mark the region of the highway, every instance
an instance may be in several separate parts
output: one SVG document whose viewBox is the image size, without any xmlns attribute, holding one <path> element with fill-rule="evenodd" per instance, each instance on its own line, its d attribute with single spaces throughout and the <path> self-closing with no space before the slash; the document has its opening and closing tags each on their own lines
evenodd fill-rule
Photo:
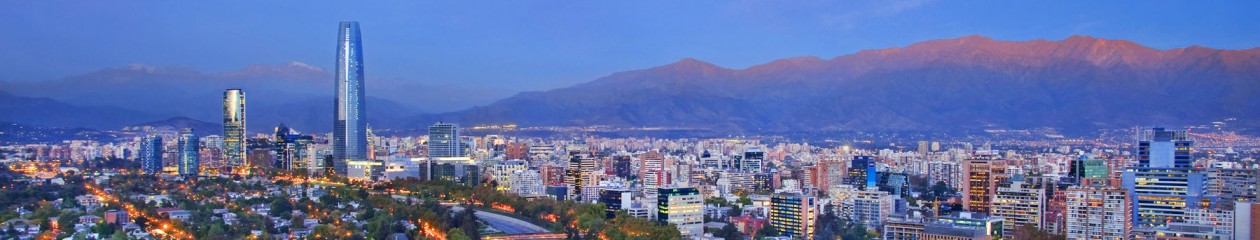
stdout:
<svg viewBox="0 0 1260 240">
<path fill-rule="evenodd" d="M 480 211 L 476 211 L 474 216 L 484 221 L 492 227 L 501 231 L 509 235 L 547 233 L 551 232 L 547 229 L 539 226 L 522 220 L 499 214 L 494 212 Z M 463 207 L 459 206 L 452 202 L 443 202 L 442 205 L 446 205 L 451 207 L 453 212 L 463 211 Z M 402 195 L 390 195 L 395 198 L 408 198 L 419 201 L 417 199 Z"/>
<path fill-rule="evenodd" d="M 501 231 L 509 235 L 543 233 L 550 233 L 547 229 L 522 220 L 498 214 L 498 213 L 483 211 L 476 211 L 474 216 L 486 222 L 492 227 Z M 459 206 L 450 206 L 454 212 L 463 211 L 463 207 Z"/>
</svg>

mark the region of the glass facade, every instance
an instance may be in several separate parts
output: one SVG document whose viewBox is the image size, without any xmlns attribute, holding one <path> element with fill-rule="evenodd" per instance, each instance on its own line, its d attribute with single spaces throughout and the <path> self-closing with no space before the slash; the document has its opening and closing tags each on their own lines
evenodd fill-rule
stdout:
<svg viewBox="0 0 1260 240">
<path fill-rule="evenodd" d="M 178 155 L 179 159 L 178 166 L 178 171 L 180 175 L 189 176 L 195 176 L 199 174 L 199 169 L 200 165 L 199 158 L 199 139 L 192 131 L 192 129 L 185 128 L 180 132 L 177 143 L 178 147 Z"/>
<path fill-rule="evenodd" d="M 336 95 L 334 119 L 333 145 L 334 169 L 336 173 L 344 175 L 347 171 L 346 160 L 367 160 L 368 154 L 367 145 L 365 107 L 363 101 L 365 97 L 363 82 L 364 78 L 360 32 L 358 22 L 340 22 L 340 32 L 338 36 L 337 57 L 335 74 L 336 82 Z"/>
<path fill-rule="evenodd" d="M 163 140 L 160 136 L 152 135 L 153 136 L 146 137 L 141 140 L 139 152 L 139 156 L 141 164 L 141 169 L 143 173 L 150 174 L 157 174 L 162 172 L 163 164 L 162 158 L 163 156 Z"/>
<path fill-rule="evenodd" d="M 224 93 L 223 138 L 223 159 L 226 160 L 227 166 L 232 168 L 235 172 L 240 167 L 246 167 L 245 157 L 247 148 L 245 146 L 246 141 L 245 108 L 245 95 L 241 89 L 228 89 Z"/>
</svg>

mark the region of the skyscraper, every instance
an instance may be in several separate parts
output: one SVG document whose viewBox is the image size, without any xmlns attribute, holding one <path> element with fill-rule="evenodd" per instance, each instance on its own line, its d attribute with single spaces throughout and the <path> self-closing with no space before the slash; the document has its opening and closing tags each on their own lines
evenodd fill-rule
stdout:
<svg viewBox="0 0 1260 240">
<path fill-rule="evenodd" d="M 363 65 L 359 23 L 351 21 L 344 21 L 340 23 L 337 48 L 337 55 L 335 75 L 336 85 L 336 96 L 334 118 L 333 146 L 334 170 L 337 174 L 343 175 L 347 173 L 346 160 L 367 160 L 366 112 L 363 100 L 365 99 Z"/>
<path fill-rule="evenodd" d="M 998 183 L 1004 174 L 1005 165 L 994 153 L 985 151 L 986 152 L 979 152 L 974 156 L 964 162 L 963 171 L 966 172 L 966 180 L 963 186 L 963 208 L 969 211 L 988 214 L 992 206 L 992 201 L 995 194 Z"/>
<path fill-rule="evenodd" d="M 163 156 L 163 141 L 161 137 L 156 135 L 152 135 L 141 139 L 139 153 L 139 157 L 141 164 L 141 171 L 146 174 L 157 174 L 162 172 L 163 164 L 162 158 Z"/>
<path fill-rule="evenodd" d="M 196 176 L 199 172 L 199 168 L 200 164 L 199 159 L 199 138 L 194 134 L 190 128 L 184 128 L 179 134 L 177 143 L 178 147 L 178 171 L 180 175 L 189 176 Z"/>
<path fill-rule="evenodd" d="M 460 157 L 464 156 L 463 151 L 463 147 L 460 141 L 459 126 L 455 124 L 439 122 L 429 127 L 428 155 L 430 158 L 447 157 Z"/>
<path fill-rule="evenodd" d="M 1204 196 L 1205 174 L 1192 166 L 1190 155 L 1192 142 L 1188 140 L 1186 132 L 1161 128 L 1154 128 L 1143 132 L 1139 137 L 1136 152 L 1137 152 L 1138 166 L 1127 169 L 1123 174 L 1123 185 L 1131 199 L 1134 231 L 1149 233 L 1152 229 L 1166 227 L 1171 223 L 1185 223 L 1187 208 L 1197 208 L 1211 205 L 1211 198 Z"/>
<path fill-rule="evenodd" d="M 246 140 L 246 136 L 245 93 L 240 89 L 228 89 L 224 92 L 223 134 L 223 158 L 229 167 L 234 171 L 239 171 L 243 168 L 247 168 L 245 158 L 247 150 L 245 146 Z"/>
</svg>

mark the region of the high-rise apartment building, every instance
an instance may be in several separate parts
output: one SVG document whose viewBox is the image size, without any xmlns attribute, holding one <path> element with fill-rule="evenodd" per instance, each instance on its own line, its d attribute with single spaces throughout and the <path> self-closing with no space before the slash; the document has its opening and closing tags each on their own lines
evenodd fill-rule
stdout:
<svg viewBox="0 0 1260 240">
<path fill-rule="evenodd" d="M 465 157 L 464 150 L 460 140 L 459 126 L 456 124 L 439 122 L 429 127 L 428 155 L 432 159 L 442 157 Z"/>
<path fill-rule="evenodd" d="M 699 191 L 694 188 L 687 187 L 685 188 L 662 188 L 658 189 L 657 200 L 657 210 L 656 219 L 660 222 L 666 224 L 674 224 L 678 229 L 683 237 L 691 239 L 699 238 L 703 233 L 703 200 Z"/>
<path fill-rule="evenodd" d="M 157 174 L 161 173 L 164 165 L 162 160 L 164 151 L 163 150 L 163 141 L 161 137 L 156 135 L 151 135 L 141 139 L 139 153 L 139 158 L 141 165 L 141 171 L 146 174 Z"/>
<path fill-rule="evenodd" d="M 228 89 L 224 92 L 223 107 L 223 159 L 231 171 L 242 172 L 248 168 L 246 158 L 247 153 L 246 140 L 246 110 L 245 93 L 240 89 Z"/>
<path fill-rule="evenodd" d="M 1067 239 L 1127 239 L 1132 225 L 1130 220 L 1131 212 L 1126 190 L 1107 186 L 1081 186 L 1068 188 L 1065 192 L 1067 199 L 1065 227 Z"/>
<path fill-rule="evenodd" d="M 770 224 L 780 231 L 783 235 L 795 238 L 799 238 L 812 239 L 814 230 L 815 220 L 819 214 L 818 201 L 816 197 L 808 194 L 794 193 L 781 193 L 771 196 L 769 214 Z"/>
<path fill-rule="evenodd" d="M 1206 195 L 1211 196 L 1219 196 L 1221 204 L 1231 205 L 1235 202 L 1252 202 L 1257 200 L 1257 194 L 1259 190 L 1257 185 L 1260 181 L 1260 170 L 1254 169 L 1241 169 L 1231 168 L 1227 169 L 1217 168 L 1212 168 L 1207 170 L 1206 175 L 1207 180 L 1205 188 Z M 1233 206 L 1223 206 L 1228 208 Z"/>
<path fill-rule="evenodd" d="M 338 174 L 343 175 L 347 173 L 347 160 L 368 160 L 368 151 L 365 100 L 363 61 L 359 23 L 351 21 L 342 21 L 339 28 L 335 74 L 336 96 L 334 116 L 333 139 L 332 138 L 334 164 L 333 169 Z"/>
<path fill-rule="evenodd" d="M 1003 161 L 999 159 L 997 155 L 990 152 L 979 152 L 970 159 L 964 161 L 963 170 L 965 172 L 966 180 L 962 187 L 963 195 L 963 207 L 968 211 L 983 213 L 987 214 L 991 211 L 993 197 L 997 189 L 998 183 L 1005 172 L 1005 165 Z"/>
<path fill-rule="evenodd" d="M 199 170 L 200 164 L 199 159 L 200 155 L 199 150 L 199 139 L 192 131 L 192 129 L 186 128 L 180 131 L 177 142 L 178 154 L 178 174 L 185 176 L 195 176 L 199 174 Z"/>
<path fill-rule="evenodd" d="M 1046 210 L 1046 192 L 1045 185 L 1037 184 L 1030 184 L 1023 181 L 1014 181 L 1008 184 L 1002 184 L 996 189 L 991 210 L 993 216 L 1001 217 L 1005 219 L 1004 231 L 1004 235 L 1010 236 L 1014 235 L 1014 230 L 1025 225 L 1029 225 L 1040 229 L 1044 227 L 1043 214 Z"/>
<path fill-rule="evenodd" d="M 511 192 L 520 196 L 529 197 L 535 197 L 544 195 L 544 186 L 540 174 L 535 170 L 526 169 L 513 172 L 509 178 L 507 184 L 509 187 Z"/>
<path fill-rule="evenodd" d="M 889 215 L 893 212 L 894 204 L 893 198 L 889 193 L 872 188 L 871 189 L 861 190 L 853 193 L 852 198 L 853 211 L 850 220 L 857 224 L 863 224 L 868 229 L 882 229 L 883 222 L 887 220 Z"/>
<path fill-rule="evenodd" d="M 583 191 L 595 169 L 596 165 L 595 158 L 588 153 L 574 150 L 571 150 L 569 156 L 569 165 L 566 171 L 565 182 L 569 187 L 569 199 L 576 199 L 584 193 Z M 593 199 L 577 199 L 580 201 L 590 201 Z"/>
</svg>

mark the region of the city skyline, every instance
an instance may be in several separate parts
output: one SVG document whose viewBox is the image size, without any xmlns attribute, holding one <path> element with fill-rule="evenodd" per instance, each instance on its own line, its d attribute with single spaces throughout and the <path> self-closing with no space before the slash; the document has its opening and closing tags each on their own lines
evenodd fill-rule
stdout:
<svg viewBox="0 0 1260 240">
<path fill-rule="evenodd" d="M 345 5 L 310 2 L 271 12 L 272 3 L 226 11 L 243 3 L 80 3 L 77 7 L 100 7 L 89 14 L 16 27 L 31 38 L 0 36 L 0 42 L 23 50 L 0 53 L 0 64 L 30 58 L 10 75 L 0 74 L 0 150 L 0 239 L 305 239 L 502 240 L 518 239 L 717 240 L 1017 240 L 1112 239 L 1244 240 L 1260 234 L 1260 47 L 1166 47 L 1195 41 L 1231 46 L 1256 44 L 1260 24 L 1241 3 L 1017 3 L 896 0 L 886 1 L 615 3 L 514 2 L 469 8 L 465 3 L 385 2 Z M 163 60 L 198 52 L 205 56 L 172 62 L 230 66 L 242 60 L 296 57 L 300 60 L 225 71 L 131 65 L 50 81 L 8 81 L 4 78 L 120 61 L 112 51 L 131 51 L 127 57 Z M 131 42 L 52 64 L 27 46 L 58 45 L 52 58 L 96 45 L 62 39 L 84 31 L 103 44 L 138 38 L 163 52 L 136 51 Z M 43 3 L 0 3 L 0 13 L 23 19 L 49 19 L 35 11 L 49 6 Z M 578 82 L 567 78 L 681 55 L 664 65 L 630 67 Z M 156 16 L 175 12 L 128 9 L 145 5 L 222 13 L 201 19 L 202 13 Z M 833 57 L 780 55 L 810 51 L 841 51 Z M 136 19 L 141 23 L 110 33 L 92 32 Z M 315 51 L 332 68 L 301 59 Z M 51 28 L 97 18 L 96 26 Z M 322 25 L 319 36 L 308 36 L 307 24 Z M 168 35 L 182 35 L 195 41 L 172 43 Z M 485 59 L 471 63 L 454 52 Z M 417 7 L 434 15 L 413 16 Z"/>
</svg>

